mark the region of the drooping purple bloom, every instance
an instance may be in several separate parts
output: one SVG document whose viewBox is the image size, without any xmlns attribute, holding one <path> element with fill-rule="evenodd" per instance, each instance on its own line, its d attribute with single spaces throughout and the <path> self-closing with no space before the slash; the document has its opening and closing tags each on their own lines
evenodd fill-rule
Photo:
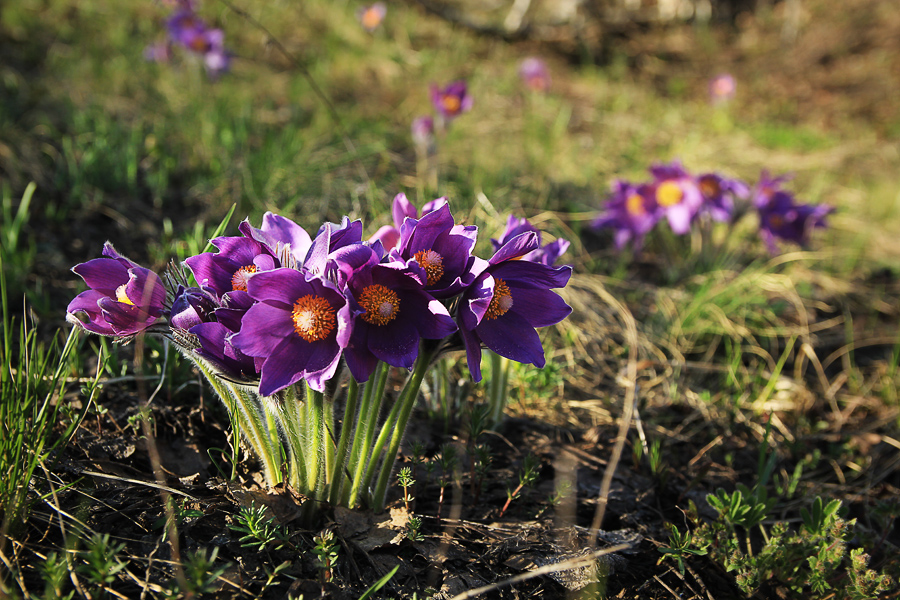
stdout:
<svg viewBox="0 0 900 600">
<path fill-rule="evenodd" d="M 432 103 L 435 109 L 444 122 L 448 123 L 464 112 L 471 110 L 473 101 L 471 96 L 467 90 L 467 83 L 463 80 L 458 80 L 447 85 L 446 87 L 442 88 L 434 84 L 431 85 L 431 97 Z"/>
<path fill-rule="evenodd" d="M 621 249 L 629 242 L 633 242 L 635 249 L 640 249 L 646 234 L 656 225 L 660 217 L 660 210 L 652 193 L 653 189 L 649 186 L 643 185 L 635 185 L 623 180 L 617 180 L 613 185 L 613 192 L 600 215 L 592 222 L 592 227 L 596 229 L 611 228 L 615 230 L 614 237 L 617 248 Z"/>
<path fill-rule="evenodd" d="M 441 339 L 456 331 L 456 325 L 443 305 L 424 290 L 427 272 L 413 260 L 407 263 L 396 261 L 380 263 L 380 258 L 374 250 L 365 246 L 346 247 L 335 253 L 334 259 L 344 274 L 352 324 L 352 333 L 344 354 L 350 372 L 358 382 L 367 381 L 379 360 L 396 367 L 411 368 L 417 358 L 420 339 Z"/>
<path fill-rule="evenodd" d="M 748 199 L 750 190 L 746 183 L 737 179 L 726 178 L 716 173 L 701 174 L 697 179 L 697 184 L 703 198 L 703 210 L 709 213 L 714 220 L 724 222 L 730 221 L 734 214 L 734 198 Z"/>
<path fill-rule="evenodd" d="M 387 8 L 384 2 L 377 2 L 371 5 L 362 7 L 357 11 L 357 16 L 363 28 L 370 33 L 376 30 L 381 24 L 386 16 Z"/>
<path fill-rule="evenodd" d="M 332 283 L 313 275 L 287 268 L 256 274 L 248 283 L 248 294 L 257 301 L 243 316 L 241 330 L 230 338 L 231 343 L 244 354 L 264 359 L 261 367 L 259 391 L 262 396 L 269 396 L 303 379 L 315 390 L 323 391 L 325 382 L 334 375 L 342 352 L 349 340 L 348 314 L 344 297 Z"/>
<path fill-rule="evenodd" d="M 471 253 L 476 241 L 478 227 L 456 225 L 450 212 L 449 205 L 444 204 L 438 209 L 426 214 L 420 219 L 406 218 L 401 227 L 401 237 L 396 256 L 404 261 L 414 260 L 426 271 L 425 290 L 437 299 L 448 298 L 458 293 L 464 285 L 463 279 L 470 269 L 474 260 Z"/>
<path fill-rule="evenodd" d="M 167 26 L 170 38 L 172 42 L 185 48 L 191 52 L 203 57 L 205 66 L 210 75 L 215 76 L 227 70 L 229 63 L 229 57 L 224 47 L 224 32 L 219 29 L 209 28 L 206 24 L 193 10 L 183 9 L 176 12 L 167 22 Z"/>
<path fill-rule="evenodd" d="M 798 204 L 793 194 L 779 187 L 784 178 L 771 178 L 763 171 L 760 182 L 754 190 L 753 201 L 759 216 L 760 235 L 772 254 L 778 253 L 777 239 L 795 243 L 806 248 L 812 228 L 826 228 L 825 217 L 835 209 L 826 205 Z"/>
<path fill-rule="evenodd" d="M 679 235 L 688 233 L 692 222 L 703 205 L 703 198 L 696 181 L 681 165 L 677 160 L 669 164 L 659 164 L 652 166 L 649 170 L 654 180 L 652 184 L 652 194 L 663 215 L 666 217 L 673 232 Z"/>
<path fill-rule="evenodd" d="M 281 265 L 268 246 L 254 239 L 247 237 L 218 237 L 211 242 L 219 251 L 215 253 L 203 253 L 186 259 L 185 262 L 192 272 L 200 287 L 211 290 L 219 299 L 227 293 L 238 291 L 246 292 L 249 279 L 257 273 L 277 268 Z"/>
<path fill-rule="evenodd" d="M 552 266 L 569 247 L 570 243 L 566 240 L 560 238 L 522 256 L 521 260 L 541 263 Z M 539 245 L 542 244 L 542 233 L 537 229 L 525 218 L 519 218 L 509 215 L 506 228 L 499 240 L 491 239 L 495 252 L 507 242 L 513 238 L 523 233 L 530 232 L 536 232 Z"/>
<path fill-rule="evenodd" d="M 535 262 L 516 260 L 540 247 L 535 232 L 528 232 L 511 239 L 488 261 L 480 261 L 482 270 L 460 297 L 457 320 L 466 351 L 468 366 L 474 381 L 481 381 L 480 361 L 482 344 L 500 355 L 515 361 L 543 367 L 545 363 L 543 347 L 535 328 L 557 324 L 573 311 L 560 296 L 549 290 L 566 286 L 571 274 L 571 266 L 555 267 Z"/>
<path fill-rule="evenodd" d="M 537 92 L 545 92 L 549 90 L 551 83 L 551 78 L 549 70 L 545 62 L 539 58 L 535 57 L 529 57 L 522 60 L 519 67 L 519 76 L 527 87 L 531 90 Z"/>
<path fill-rule="evenodd" d="M 170 312 L 169 322 L 172 328 L 177 329 L 188 330 L 198 324 L 216 320 L 214 314 L 219 305 L 212 294 L 199 288 L 193 287 L 189 288 L 179 285 L 174 298 Z"/>
<path fill-rule="evenodd" d="M 256 381 L 260 375 L 260 369 L 264 363 L 263 359 L 251 357 L 237 349 L 229 338 L 235 332 L 220 322 L 211 321 L 197 324 L 188 331 L 198 339 L 199 347 L 193 351 L 212 364 L 219 374 L 224 375 L 233 380 L 242 381 Z"/>
<path fill-rule="evenodd" d="M 118 254 L 108 241 L 102 251 L 104 258 L 97 258 L 75 266 L 72 270 L 82 278 L 90 289 L 76 296 L 67 307 L 67 319 L 91 332 L 108 336 L 132 336 L 151 327 L 165 312 L 166 289 L 158 275 Z"/>
<path fill-rule="evenodd" d="M 736 80 L 731 74 L 725 73 L 721 73 L 712 78 L 709 83 L 709 94 L 710 100 L 713 105 L 720 105 L 725 104 L 734 98 L 736 91 Z"/>
</svg>

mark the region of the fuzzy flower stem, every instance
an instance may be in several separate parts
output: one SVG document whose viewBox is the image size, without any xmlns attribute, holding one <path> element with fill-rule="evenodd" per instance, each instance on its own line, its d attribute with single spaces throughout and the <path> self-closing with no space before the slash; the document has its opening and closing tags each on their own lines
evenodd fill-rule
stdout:
<svg viewBox="0 0 900 600">
<path fill-rule="evenodd" d="M 274 486 L 282 481 L 277 449 L 268 433 L 259 408 L 248 396 L 234 384 L 226 383 L 217 390 L 221 395 L 222 390 L 226 390 L 237 406 L 241 428 L 263 463 L 265 479 L 270 486 Z M 209 381 L 217 381 L 213 374 Z"/>
<path fill-rule="evenodd" d="M 282 409 L 282 421 L 290 450 L 291 470 L 291 485 L 299 491 L 306 493 L 309 487 L 305 470 L 304 449 L 306 442 L 303 433 L 302 399 L 298 397 L 295 386 L 287 388 Z"/>
<path fill-rule="evenodd" d="M 419 354 L 413 371 L 404 388 L 396 405 L 400 407 L 396 423 L 394 427 L 387 453 L 381 466 L 381 470 L 376 487 L 373 501 L 373 505 L 376 512 L 381 512 L 384 508 L 387 487 L 401 441 L 403 436 L 422 382 L 430 365 L 432 353 L 426 351 L 420 346 Z"/>
<path fill-rule="evenodd" d="M 332 505 L 337 505 L 340 499 L 347 451 L 350 439 L 351 424 L 356 415 L 356 410 L 358 399 L 358 384 L 351 376 L 347 391 L 347 397 L 338 446 L 336 451 L 332 474 L 329 501 Z"/>
<path fill-rule="evenodd" d="M 306 394 L 307 422 L 309 427 L 308 432 L 308 447 L 311 451 L 308 456 L 307 462 L 308 476 L 308 485 L 313 499 L 321 501 L 325 477 L 321 476 L 324 460 L 323 450 L 324 446 L 324 403 L 322 393 L 311 389 L 307 385 Z"/>
<path fill-rule="evenodd" d="M 499 355 L 493 351 L 489 351 L 491 362 L 490 403 L 491 410 L 490 421 L 492 426 L 495 428 L 502 418 L 507 401 L 508 391 L 507 387 L 510 361 L 506 358 Z"/>
<path fill-rule="evenodd" d="M 377 382 L 370 386 L 375 380 L 375 375 L 370 379 L 366 386 L 366 395 L 363 402 L 369 405 L 360 408 L 360 417 L 365 419 L 365 429 L 362 420 L 358 425 L 354 443 L 355 447 L 359 440 L 359 453 L 354 455 L 355 465 L 352 485 L 347 506 L 353 507 L 357 505 L 360 494 L 364 488 L 364 482 L 372 480 L 367 475 L 367 465 L 372 470 L 371 464 L 372 442 L 383 400 L 389 369 L 385 363 L 379 362 L 376 370 Z M 359 438 L 360 430 L 362 430 L 363 438 Z"/>
</svg>

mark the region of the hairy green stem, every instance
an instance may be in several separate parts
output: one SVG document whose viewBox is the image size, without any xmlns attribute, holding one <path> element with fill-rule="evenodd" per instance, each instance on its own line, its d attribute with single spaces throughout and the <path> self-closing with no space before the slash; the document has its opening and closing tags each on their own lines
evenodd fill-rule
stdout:
<svg viewBox="0 0 900 600">
<path fill-rule="evenodd" d="M 359 429 L 363 429 L 358 456 L 355 457 L 355 467 L 353 471 L 353 480 L 347 504 L 351 508 L 357 506 L 362 490 L 367 489 L 367 468 L 371 469 L 372 442 L 383 402 L 386 383 L 390 368 L 380 361 L 370 381 L 371 383 L 377 375 L 377 381 L 371 388 L 370 393 L 368 411 L 360 410 L 360 418 L 365 420 L 364 430 L 361 421 L 357 426 L 357 433 L 355 437 L 359 439 Z"/>
<path fill-rule="evenodd" d="M 376 512 L 383 511 L 387 487 L 397 455 L 398 450 L 403 436 L 423 379 L 430 365 L 432 354 L 424 351 L 420 345 L 420 351 L 414 369 L 403 390 L 397 404 L 400 408 L 396 423 L 394 427 L 387 453 L 384 458 L 374 494 L 373 505 Z"/>
<path fill-rule="evenodd" d="M 332 474 L 329 501 L 332 505 L 337 505 L 340 500 L 342 487 L 344 480 L 344 467 L 353 421 L 356 416 L 356 410 L 359 392 L 357 383 L 354 378 L 350 376 L 343 419 L 341 425 L 340 436 L 334 462 Z"/>
</svg>

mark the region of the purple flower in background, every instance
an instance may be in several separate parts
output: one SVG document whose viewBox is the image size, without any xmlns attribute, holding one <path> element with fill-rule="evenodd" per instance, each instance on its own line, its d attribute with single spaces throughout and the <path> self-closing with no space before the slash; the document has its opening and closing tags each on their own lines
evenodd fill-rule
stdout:
<svg viewBox="0 0 900 600">
<path fill-rule="evenodd" d="M 171 44 L 164 42 L 148 45 L 145 49 L 143 55 L 145 60 L 149 62 L 168 62 L 171 58 Z"/>
<path fill-rule="evenodd" d="M 241 330 L 230 338 L 231 343 L 244 354 L 264 359 L 261 368 L 259 390 L 261 395 L 269 396 L 303 379 L 315 390 L 323 391 L 325 382 L 334 375 L 343 349 L 348 341 L 349 333 L 345 299 L 333 284 L 316 276 L 287 268 L 281 268 L 276 270 L 257 274 L 248 282 L 248 294 L 257 301 L 243 316 Z"/>
<path fill-rule="evenodd" d="M 211 242 L 219 251 L 215 253 L 203 253 L 187 258 L 185 262 L 192 272 L 200 287 L 210 289 L 219 298 L 230 292 L 246 292 L 249 279 L 258 272 L 271 270 L 281 266 L 268 247 L 258 241 L 245 237 L 218 237 Z"/>
<path fill-rule="evenodd" d="M 717 75 L 710 80 L 709 85 L 709 93 L 710 101 L 715 105 L 720 105 L 725 104 L 734 98 L 736 91 L 736 81 L 734 77 L 727 73 L 722 73 Z"/>
<path fill-rule="evenodd" d="M 468 94 L 466 81 L 459 80 L 449 84 L 445 87 L 441 88 L 433 84 L 431 86 L 431 98 L 433 106 L 445 123 L 448 123 L 461 114 L 470 110 L 472 106 L 472 97 Z"/>
<path fill-rule="evenodd" d="M 423 268 L 413 261 L 406 263 L 395 261 L 379 263 L 380 259 L 375 251 L 364 246 L 345 248 L 335 254 L 335 260 L 346 275 L 346 288 L 352 321 L 352 333 L 344 354 L 349 369 L 358 382 L 367 381 L 379 360 L 396 367 L 411 368 L 417 358 L 420 338 L 441 339 L 456 331 L 456 325 L 443 305 L 424 290 L 427 274 Z"/>
<path fill-rule="evenodd" d="M 162 281 L 156 274 L 119 255 L 108 241 L 104 246 L 102 253 L 105 258 L 98 258 L 77 265 L 71 269 L 83 279 L 90 289 L 76 296 L 67 307 L 67 320 L 97 334 L 111 336 L 132 336 L 147 329 L 157 321 L 165 312 L 164 304 L 166 291 Z"/>
<path fill-rule="evenodd" d="M 659 208 L 649 186 L 643 185 L 638 186 L 623 180 L 619 180 L 614 183 L 612 196 L 607 202 L 603 211 L 591 225 L 596 229 L 611 228 L 615 230 L 614 237 L 617 248 L 622 249 L 629 241 L 633 241 L 635 249 L 639 249 L 642 245 L 644 236 L 659 222 L 660 214 Z"/>
<path fill-rule="evenodd" d="M 692 222 L 703 204 L 703 198 L 696 181 L 681 165 L 677 160 L 669 164 L 662 164 L 654 165 L 649 170 L 654 179 L 651 187 L 653 196 L 662 214 L 666 217 L 673 232 L 679 235 L 688 233 Z"/>
<path fill-rule="evenodd" d="M 825 217 L 835 209 L 826 205 L 798 204 L 793 194 L 779 187 L 784 178 L 770 178 L 767 172 L 763 172 L 759 183 L 754 190 L 753 202 L 757 209 L 760 223 L 760 234 L 771 254 L 776 254 L 778 250 L 776 239 L 792 242 L 804 247 L 808 244 L 811 229 L 826 227 Z"/>
<path fill-rule="evenodd" d="M 417 151 L 424 155 L 428 154 L 433 150 L 435 143 L 435 127 L 433 118 L 430 116 L 420 116 L 413 120 L 411 127 L 411 136 Z"/>
<path fill-rule="evenodd" d="M 175 13 L 167 22 L 167 26 L 170 38 L 174 43 L 183 47 L 194 53 L 202 56 L 206 68 L 210 75 L 215 76 L 227 70 L 230 60 L 224 46 L 224 32 L 219 29 L 212 29 L 190 9 L 184 9 Z"/>
<path fill-rule="evenodd" d="M 750 191 L 748 185 L 737 179 L 725 178 L 716 173 L 701 174 L 697 179 L 697 183 L 703 198 L 703 209 L 708 212 L 715 221 L 725 222 L 730 221 L 734 213 L 734 198 L 747 199 Z"/>
<path fill-rule="evenodd" d="M 473 261 L 471 254 L 476 242 L 477 227 L 456 225 L 450 212 L 449 205 L 445 204 L 438 209 L 425 215 L 420 219 L 406 218 L 401 228 L 401 238 L 396 256 L 405 261 L 414 260 L 426 271 L 425 290 L 436 298 L 448 298 L 458 293 L 464 285 L 462 278 L 468 273 Z"/>
<path fill-rule="evenodd" d="M 545 92 L 549 90 L 551 83 L 551 79 L 549 69 L 544 61 L 535 57 L 528 57 L 521 62 L 519 68 L 519 76 L 528 88 L 536 92 Z"/>
<path fill-rule="evenodd" d="M 520 260 L 540 263 L 551 266 L 566 252 L 570 245 L 568 241 L 560 238 L 522 256 Z M 537 229 L 525 218 L 518 218 L 509 214 L 506 228 L 499 240 L 490 239 L 495 252 L 513 238 L 523 233 L 530 232 L 536 233 L 539 246 L 541 243 L 542 233 Z"/>
<path fill-rule="evenodd" d="M 386 15 L 387 8 L 384 2 L 376 2 L 374 4 L 360 8 L 357 13 L 360 23 L 365 30 L 371 33 L 381 25 Z"/>
<path fill-rule="evenodd" d="M 571 266 L 553 267 L 535 262 L 517 260 L 540 247 L 536 233 L 528 232 L 515 237 L 502 246 L 489 261 L 479 260 L 481 271 L 460 298 L 458 313 L 459 328 L 466 350 L 468 366 L 474 381 L 481 381 L 481 344 L 502 356 L 523 363 L 530 363 L 540 368 L 545 364 L 543 347 L 535 328 L 557 324 L 573 311 L 560 296 L 549 290 L 566 286 L 571 274 Z"/>
</svg>

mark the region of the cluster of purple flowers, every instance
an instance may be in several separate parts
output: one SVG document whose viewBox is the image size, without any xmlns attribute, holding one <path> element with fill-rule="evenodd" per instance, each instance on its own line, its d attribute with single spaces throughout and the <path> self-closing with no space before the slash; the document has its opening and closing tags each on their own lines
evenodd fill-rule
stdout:
<svg viewBox="0 0 900 600">
<path fill-rule="evenodd" d="M 166 41 L 148 46 L 144 53 L 146 59 L 155 62 L 167 62 L 171 57 L 173 47 L 181 48 L 201 58 L 208 74 L 213 78 L 228 70 L 230 63 L 230 57 L 224 46 L 224 34 L 222 30 L 210 27 L 196 14 L 192 0 L 178 0 L 175 4 L 176 11 L 165 21 L 168 35 Z"/>
<path fill-rule="evenodd" d="M 422 340 L 440 340 L 441 347 L 465 349 L 472 378 L 479 381 L 482 345 L 509 359 L 542 367 L 546 359 L 536 328 L 559 323 L 572 309 L 552 289 L 566 286 L 572 267 L 552 265 L 569 244 L 561 240 L 542 246 L 540 234 L 526 220 L 511 218 L 500 240 L 492 240 L 495 252 L 487 261 L 472 254 L 476 241 L 477 227 L 456 224 L 443 197 L 424 206 L 421 215 L 402 193 L 393 200 L 394 227 L 386 227 L 364 242 L 362 223 L 345 217 L 340 224 L 325 223 L 314 237 L 287 218 L 267 212 L 260 228 L 241 222 L 238 237 L 220 237 L 211 241 L 218 251 L 199 254 L 184 261 L 197 283 L 190 286 L 183 271 L 162 278 L 122 257 L 107 243 L 102 256 L 73 268 L 91 288 L 77 296 L 68 307 L 69 320 L 96 334 L 127 338 L 143 331 L 163 333 L 193 357 L 200 357 L 225 379 L 259 386 L 260 395 L 269 396 L 302 380 L 320 392 L 344 362 L 357 382 L 367 382 L 379 360 L 394 367 L 413 368 Z"/>
<path fill-rule="evenodd" d="M 740 204 L 748 204 L 755 209 L 759 217 L 759 232 L 771 253 L 778 253 L 777 240 L 784 240 L 805 246 L 808 242 L 811 229 L 825 226 L 825 217 L 834 210 L 827 205 L 799 204 L 793 194 L 781 187 L 786 177 L 772 178 L 764 171 L 759 182 L 752 188 L 741 180 L 724 177 L 717 173 L 691 174 L 677 161 L 667 164 L 658 164 L 650 167 L 651 181 L 640 183 L 618 180 L 614 183 L 612 193 L 600 214 L 593 223 L 594 229 L 613 229 L 616 246 L 620 249 L 630 242 L 635 249 L 641 249 L 645 236 L 664 218 L 677 236 L 687 234 L 698 220 L 707 219 L 720 222 L 731 222 L 746 211 Z"/>
</svg>

